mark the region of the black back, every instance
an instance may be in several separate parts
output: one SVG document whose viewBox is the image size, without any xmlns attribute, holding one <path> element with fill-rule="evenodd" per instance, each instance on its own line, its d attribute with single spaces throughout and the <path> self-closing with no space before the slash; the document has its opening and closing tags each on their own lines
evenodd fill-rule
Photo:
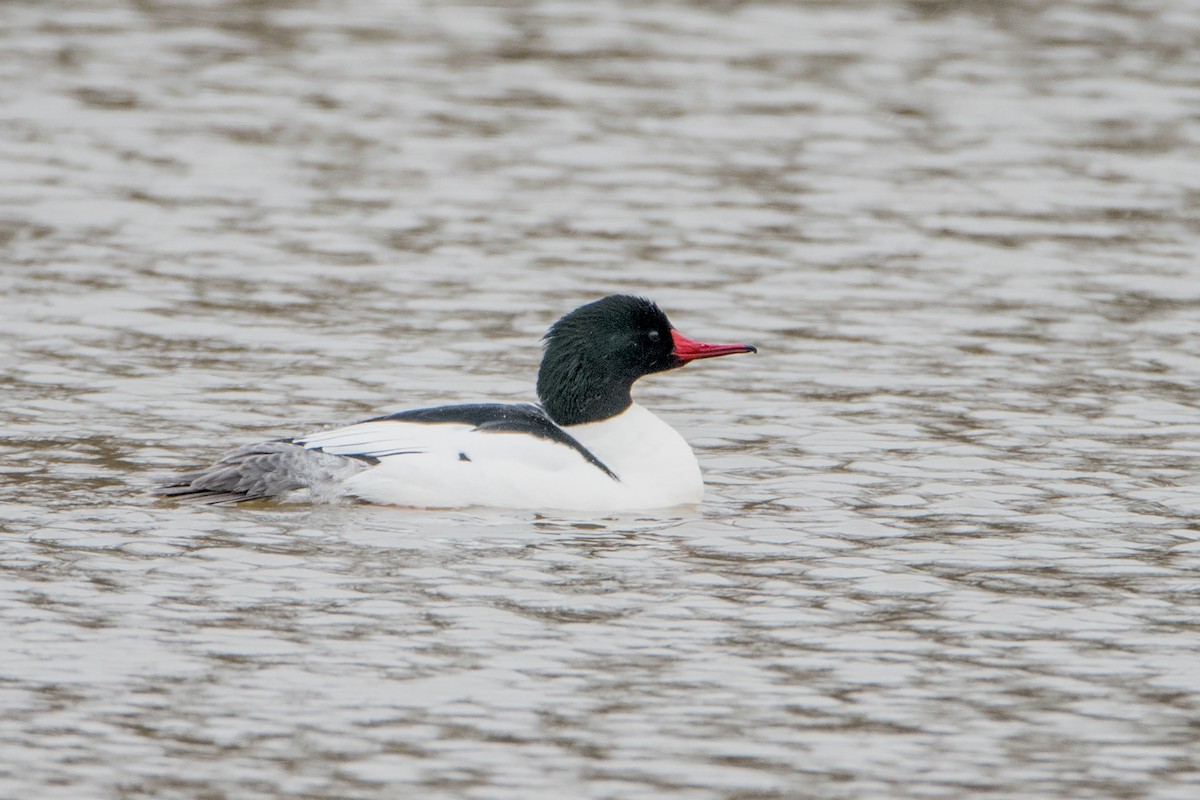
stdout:
<svg viewBox="0 0 1200 800">
<path fill-rule="evenodd" d="M 613 295 L 575 309 L 553 325 L 544 337 L 544 352 L 537 383 L 538 396 L 549 417 L 560 425 L 573 425 L 603 420 L 621 413 L 632 405 L 631 384 L 644 375 L 681 366 L 683 362 L 675 355 L 670 322 L 657 305 L 647 299 L 626 295 Z"/>
<path fill-rule="evenodd" d="M 584 459 L 614 480 L 620 480 L 611 470 L 583 445 L 560 427 L 538 406 L 526 403 L 516 404 L 481 403 L 444 406 L 410 410 L 372 419 L 366 421 L 397 421 L 430 424 L 448 423 L 473 425 L 476 430 L 497 433 L 521 433 L 556 442 L 576 450 Z"/>
</svg>

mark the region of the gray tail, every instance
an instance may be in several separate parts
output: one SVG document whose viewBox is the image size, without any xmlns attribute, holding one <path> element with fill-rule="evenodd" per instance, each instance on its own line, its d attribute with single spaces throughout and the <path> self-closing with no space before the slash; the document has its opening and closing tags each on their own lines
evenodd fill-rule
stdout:
<svg viewBox="0 0 1200 800">
<path fill-rule="evenodd" d="M 334 497 L 341 481 L 368 467 L 369 463 L 349 457 L 331 455 L 317 450 L 308 450 L 288 440 L 277 440 L 243 447 L 225 454 L 214 464 L 204 469 L 178 475 L 173 481 L 157 489 L 155 494 L 183 502 L 214 505 L 238 503 L 280 496 L 292 491 L 306 489 L 315 497 Z"/>
</svg>

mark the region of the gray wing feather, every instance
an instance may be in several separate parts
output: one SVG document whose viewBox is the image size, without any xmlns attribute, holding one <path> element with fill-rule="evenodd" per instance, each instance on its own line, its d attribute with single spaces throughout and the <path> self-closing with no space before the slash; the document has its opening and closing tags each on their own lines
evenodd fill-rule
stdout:
<svg viewBox="0 0 1200 800">
<path fill-rule="evenodd" d="M 276 497 L 295 490 L 307 489 L 316 494 L 332 494 L 336 486 L 350 476 L 368 468 L 369 464 L 361 460 L 305 449 L 289 440 L 260 443 L 240 448 L 226 454 L 210 467 L 180 475 L 172 482 L 158 489 L 157 494 L 181 501 L 208 504 L 224 504 Z"/>
</svg>

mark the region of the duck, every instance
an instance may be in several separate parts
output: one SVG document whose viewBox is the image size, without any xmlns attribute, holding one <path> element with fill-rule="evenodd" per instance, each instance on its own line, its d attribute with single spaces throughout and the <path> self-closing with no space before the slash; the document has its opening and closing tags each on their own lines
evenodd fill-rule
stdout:
<svg viewBox="0 0 1200 800">
<path fill-rule="evenodd" d="M 430 509 L 485 507 L 513 509 L 616 512 L 700 504 L 705 490 L 696 456 L 681 434 L 632 398 L 632 385 L 644 376 L 677 369 L 694 361 L 757 351 L 753 344 L 708 344 L 682 335 L 655 302 L 640 296 L 616 294 L 579 306 L 555 322 L 543 338 L 543 353 L 536 381 L 537 403 L 467 403 L 406 410 L 323 431 L 247 445 L 226 453 L 210 466 L 175 476 L 157 489 L 159 497 L 185 502 L 227 506 L 257 500 L 322 503 L 346 501 Z"/>
</svg>

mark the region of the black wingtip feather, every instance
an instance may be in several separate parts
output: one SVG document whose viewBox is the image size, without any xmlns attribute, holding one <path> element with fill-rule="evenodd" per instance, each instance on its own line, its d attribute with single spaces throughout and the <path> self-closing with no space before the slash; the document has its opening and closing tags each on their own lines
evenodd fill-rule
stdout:
<svg viewBox="0 0 1200 800">
<path fill-rule="evenodd" d="M 153 490 L 152 494 L 157 497 L 179 503 L 203 505 L 230 505 L 257 500 L 266 499 L 269 495 L 259 494 L 241 493 L 211 489 L 196 488 L 191 483 L 166 485 Z"/>
</svg>

